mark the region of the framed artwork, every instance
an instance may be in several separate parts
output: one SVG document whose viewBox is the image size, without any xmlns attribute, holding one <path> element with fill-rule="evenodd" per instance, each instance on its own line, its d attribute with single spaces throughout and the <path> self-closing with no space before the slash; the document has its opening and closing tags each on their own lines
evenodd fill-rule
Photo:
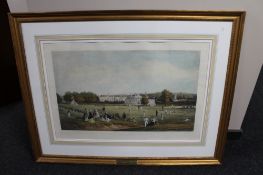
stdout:
<svg viewBox="0 0 263 175">
<path fill-rule="evenodd" d="M 224 146 L 231 109 L 245 16 L 245 12 L 159 11 L 90 11 L 86 12 L 71 12 L 12 14 L 9 15 L 25 109 L 35 157 L 38 162 L 88 163 L 105 164 L 167 165 L 220 164 Z"/>
</svg>

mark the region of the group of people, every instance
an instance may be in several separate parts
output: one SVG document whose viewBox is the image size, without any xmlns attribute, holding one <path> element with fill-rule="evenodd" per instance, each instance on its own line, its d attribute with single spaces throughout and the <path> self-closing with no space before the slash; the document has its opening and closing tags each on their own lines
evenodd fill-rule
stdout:
<svg viewBox="0 0 263 175">
<path fill-rule="evenodd" d="M 158 122 L 157 118 L 151 118 L 145 117 L 144 120 L 144 127 L 154 126 L 154 125 L 158 124 Z"/>
<path fill-rule="evenodd" d="M 102 112 L 98 112 L 98 110 L 96 109 L 91 110 L 93 111 L 85 109 L 85 112 L 84 112 L 82 117 L 84 121 L 86 121 L 90 119 L 100 119 L 105 121 L 109 121 L 113 119 L 121 119 L 125 120 L 127 117 L 126 113 L 125 112 L 121 115 L 118 113 L 113 114 L 109 113 L 107 113 L 105 107 L 103 107 L 101 111 Z"/>
<path fill-rule="evenodd" d="M 107 112 L 105 107 L 102 107 L 100 110 L 96 109 L 91 110 L 86 108 L 84 110 L 67 108 L 65 107 L 61 107 L 61 109 L 66 110 L 67 110 L 67 117 L 72 117 L 72 112 L 74 112 L 81 113 L 83 122 L 84 121 L 88 121 L 92 119 L 97 120 L 105 121 L 109 122 L 113 119 L 118 120 L 126 120 L 131 119 L 131 121 L 136 122 L 137 122 L 137 119 L 131 117 L 130 119 L 124 111 L 122 114 L 116 113 L 112 114 L 112 113 Z M 143 119 L 144 127 L 154 126 L 154 125 L 158 124 L 158 119 L 163 120 L 165 115 L 166 113 L 167 115 L 167 110 L 161 111 L 156 110 L 155 113 L 155 117 L 147 116 L 146 115 L 146 111 L 143 111 Z M 132 112 L 130 111 L 130 109 L 128 113 Z"/>
</svg>

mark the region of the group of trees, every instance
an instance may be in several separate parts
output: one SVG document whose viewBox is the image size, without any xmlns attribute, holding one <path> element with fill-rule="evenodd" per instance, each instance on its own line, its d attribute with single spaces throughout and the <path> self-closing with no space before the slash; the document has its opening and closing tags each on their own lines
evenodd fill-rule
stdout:
<svg viewBox="0 0 263 175">
<path fill-rule="evenodd" d="M 142 95 L 141 104 L 143 105 L 147 105 L 149 103 L 148 96 L 146 95 Z"/>
<path fill-rule="evenodd" d="M 190 102 L 194 104 L 195 104 L 197 99 L 197 95 L 196 94 L 186 93 L 177 93 L 175 94 L 171 92 L 166 89 L 164 89 L 161 93 L 159 97 L 157 98 L 157 102 L 167 105 L 174 103 L 175 103 L 174 98 L 175 100 L 175 95 L 177 100 L 185 100 L 186 102 Z"/>
<path fill-rule="evenodd" d="M 158 101 L 166 105 L 168 105 L 172 103 L 174 98 L 174 94 L 171 92 L 165 89 L 161 92 L 160 98 L 159 96 Z"/>
<path fill-rule="evenodd" d="M 154 97 L 156 101 L 157 102 L 163 104 L 168 105 L 172 103 L 174 98 L 174 94 L 166 89 L 165 89 L 160 93 L 155 93 L 156 96 Z M 149 98 L 153 98 L 153 95 L 155 94 L 150 94 L 148 95 L 142 95 L 141 104 L 146 105 L 149 103 Z"/>
<path fill-rule="evenodd" d="M 176 96 L 176 97 L 178 100 L 183 99 L 192 100 L 196 100 L 197 99 L 197 95 L 195 94 L 188 93 L 184 93 L 180 92 L 181 93 L 177 93 Z"/>
<path fill-rule="evenodd" d="M 175 94 L 166 89 L 163 90 L 163 91 L 150 94 L 146 95 L 142 95 L 141 103 L 144 105 L 147 105 L 149 100 L 147 99 L 150 98 L 155 98 L 157 103 L 167 105 L 174 103 L 175 95 L 177 100 L 183 100 L 181 99 L 188 101 L 195 102 L 197 98 L 197 96 L 196 94 L 186 93 L 179 93 Z"/>
<path fill-rule="evenodd" d="M 75 92 L 66 92 L 63 96 L 64 101 L 66 102 L 70 102 L 74 99 L 77 103 L 81 104 L 88 103 L 94 103 L 99 102 L 99 98 L 95 93 L 89 92 L 79 92 L 81 93 Z M 62 97 L 57 94 L 58 103 L 61 103 L 62 101 Z"/>
</svg>

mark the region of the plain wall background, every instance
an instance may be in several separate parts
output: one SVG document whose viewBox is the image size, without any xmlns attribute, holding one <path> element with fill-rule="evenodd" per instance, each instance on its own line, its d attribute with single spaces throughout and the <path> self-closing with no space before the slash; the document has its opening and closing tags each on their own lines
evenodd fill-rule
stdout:
<svg viewBox="0 0 263 175">
<path fill-rule="evenodd" d="M 239 130 L 241 126 L 245 113 L 253 91 L 263 60 L 263 43 L 260 42 L 263 41 L 263 21 L 262 17 L 263 7 L 263 0 L 43 0 L 7 0 L 10 8 L 10 12 L 37 12 L 60 11 L 96 10 L 229 10 L 247 11 L 247 13 L 240 59 L 235 90 L 234 98 L 231 115 L 229 129 L 235 130 Z"/>
</svg>

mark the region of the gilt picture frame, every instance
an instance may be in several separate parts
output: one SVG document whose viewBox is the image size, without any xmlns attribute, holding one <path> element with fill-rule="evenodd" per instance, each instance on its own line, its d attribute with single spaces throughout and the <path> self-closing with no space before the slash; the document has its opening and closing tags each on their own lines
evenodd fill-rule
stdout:
<svg viewBox="0 0 263 175">
<path fill-rule="evenodd" d="M 88 11 L 81 12 L 25 13 L 10 14 L 9 17 L 22 93 L 32 145 L 35 157 L 37 162 L 70 163 L 119 164 L 144 165 L 195 165 L 206 164 L 215 165 L 221 163 L 233 98 L 245 16 L 245 12 L 237 11 L 228 12 L 218 11 Z"/>
</svg>

